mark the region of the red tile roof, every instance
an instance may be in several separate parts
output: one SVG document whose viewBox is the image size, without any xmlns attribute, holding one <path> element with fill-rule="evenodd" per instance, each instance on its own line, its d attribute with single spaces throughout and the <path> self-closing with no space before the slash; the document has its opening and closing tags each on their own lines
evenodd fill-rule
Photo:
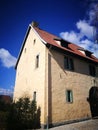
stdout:
<svg viewBox="0 0 98 130">
<path fill-rule="evenodd" d="M 77 45 L 62 39 L 56 36 L 41 29 L 37 27 L 33 27 L 31 24 L 28 29 L 23 43 L 16 63 L 15 69 L 17 69 L 17 66 L 21 56 L 25 43 L 27 38 L 29 34 L 30 29 L 33 28 L 37 34 L 38 34 L 42 41 L 43 40 L 47 45 L 51 45 L 57 48 L 57 49 L 61 49 L 62 51 L 67 52 L 71 54 L 73 54 L 81 57 L 85 59 L 87 59 L 97 64 L 98 64 L 98 60 L 95 56 L 91 55 L 92 56 L 87 56 L 78 50 L 81 50 L 88 51 L 86 50 L 81 47 Z M 66 45 L 67 43 L 68 47 L 64 47 L 58 44 L 56 40 L 60 41 L 64 41 Z"/>
<path fill-rule="evenodd" d="M 67 44 L 68 44 L 68 48 L 62 46 L 57 43 L 55 39 L 61 40 L 59 39 L 64 40 L 62 39 L 58 37 L 43 30 L 37 27 L 33 27 L 39 35 L 46 43 L 56 47 L 59 49 L 63 49 L 61 50 L 66 51 L 68 52 L 79 56 L 83 58 L 85 58 L 94 62 L 98 63 L 98 59 L 94 56 L 93 57 L 92 52 L 90 57 L 86 55 L 79 51 L 79 49 L 86 51 L 88 50 L 86 50 L 81 47 L 77 45 L 72 43 L 65 40 L 64 39 L 66 45 Z"/>
</svg>

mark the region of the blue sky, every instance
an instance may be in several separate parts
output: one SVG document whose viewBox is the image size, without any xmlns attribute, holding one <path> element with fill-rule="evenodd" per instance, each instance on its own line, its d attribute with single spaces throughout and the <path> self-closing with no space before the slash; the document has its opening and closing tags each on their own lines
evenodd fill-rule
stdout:
<svg viewBox="0 0 98 130">
<path fill-rule="evenodd" d="M 94 13 L 97 9 L 96 5 L 98 2 L 97 0 L 86 0 L 0 0 L 0 95 L 1 93 L 6 94 L 8 94 L 13 91 L 13 88 L 15 84 L 15 71 L 14 66 L 16 62 L 18 55 L 20 49 L 28 26 L 32 21 L 37 21 L 39 24 L 40 28 L 41 28 L 49 32 L 61 37 L 65 39 L 81 46 L 89 50 L 94 52 L 94 55 L 98 57 L 98 44 L 94 42 L 93 33 L 92 35 L 93 29 L 92 22 L 94 18 Z"/>
</svg>

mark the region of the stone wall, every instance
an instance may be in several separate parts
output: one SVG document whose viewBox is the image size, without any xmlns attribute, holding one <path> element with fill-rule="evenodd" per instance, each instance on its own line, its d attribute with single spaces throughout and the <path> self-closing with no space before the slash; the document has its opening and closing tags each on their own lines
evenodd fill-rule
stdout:
<svg viewBox="0 0 98 130">
<path fill-rule="evenodd" d="M 45 58 L 46 48 L 44 44 L 43 44 L 38 36 L 32 28 L 31 28 L 29 32 L 28 36 L 25 42 L 26 42 L 23 49 L 20 59 L 18 63 L 16 75 L 15 89 L 14 92 L 14 100 L 17 100 L 19 97 L 28 96 L 32 99 L 33 99 L 33 95 L 35 91 L 36 92 L 36 96 L 37 106 L 40 106 L 41 108 L 41 123 L 44 123 L 44 111 L 45 111 L 44 107 L 45 103 L 44 104 L 45 96 Z M 39 65 L 37 69 L 36 67 L 36 56 L 39 55 Z"/>
<path fill-rule="evenodd" d="M 87 100 L 87 97 L 89 97 L 89 91 L 92 86 L 94 86 L 94 80 L 95 78 L 89 75 L 89 66 L 88 68 L 89 63 L 79 59 L 72 57 L 74 61 L 74 71 L 64 70 L 64 55 L 56 52 L 56 51 L 51 50 L 49 56 L 49 62 L 48 67 L 50 68 L 49 73 L 49 112 L 49 117 L 50 123 L 54 123 L 67 121 L 76 120 L 80 119 L 87 118 L 91 117 L 91 113 L 89 104 Z M 68 103 L 66 100 L 66 90 L 72 90 L 73 94 L 73 101 L 72 103 Z"/>
</svg>

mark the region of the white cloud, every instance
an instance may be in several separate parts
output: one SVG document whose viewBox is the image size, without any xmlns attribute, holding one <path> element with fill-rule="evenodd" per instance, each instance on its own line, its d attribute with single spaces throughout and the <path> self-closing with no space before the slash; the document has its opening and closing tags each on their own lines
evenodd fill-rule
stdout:
<svg viewBox="0 0 98 130">
<path fill-rule="evenodd" d="M 95 11 L 94 10 L 90 10 L 88 16 L 89 14 L 89 23 L 92 24 L 95 18 Z"/>
<path fill-rule="evenodd" d="M 17 59 L 9 53 L 9 51 L 3 48 L 1 48 L 0 51 L 0 59 L 3 66 L 9 68 L 15 66 L 16 62 Z"/>
<path fill-rule="evenodd" d="M 80 33 L 82 36 L 86 36 L 87 38 L 92 39 L 93 35 L 93 27 L 88 24 L 85 20 L 80 20 L 80 21 L 76 23 L 77 30 L 78 28 L 80 32 Z"/>
<path fill-rule="evenodd" d="M 69 32 L 61 32 L 60 35 L 62 38 L 74 43 L 79 43 L 80 38 L 78 34 L 79 33 L 73 32 L 75 31 L 71 31 Z"/>
<path fill-rule="evenodd" d="M 98 19 L 96 19 L 98 15 L 98 0 L 96 5 L 96 2 L 93 1 L 90 5 L 89 9 L 88 7 L 88 12 L 89 20 L 88 20 L 91 25 L 95 25 L 97 21 L 96 20 Z M 97 24 L 97 26 L 98 26 L 98 25 Z"/>
<path fill-rule="evenodd" d="M 98 17 L 98 0 L 97 1 L 93 1 L 89 4 L 89 8 L 88 6 L 86 13 L 87 15 L 86 19 L 80 20 L 77 22 L 76 23 L 76 29 L 78 29 L 78 34 L 77 31 L 70 30 L 72 31 L 68 32 L 61 32 L 60 35 L 63 39 L 70 41 L 73 43 L 77 44 L 82 47 L 94 53 L 95 56 L 98 57 L 98 43 L 94 42 L 94 38 L 96 42 L 97 40 L 98 42 L 98 22 L 97 17 L 98 19 L 97 15 Z M 94 27 L 95 25 L 96 27 L 96 28 Z"/>
<path fill-rule="evenodd" d="M 76 44 L 84 48 L 85 49 L 86 49 L 93 52 L 96 57 L 98 57 L 98 44 L 96 44 L 92 41 L 93 39 L 93 27 L 89 25 L 90 24 L 86 22 L 88 21 L 82 20 L 78 21 L 76 24 L 76 28 L 77 28 L 79 32 L 77 33 L 78 32 L 71 30 L 73 31 L 67 32 L 61 32 L 60 35 L 62 38 L 66 40 Z"/>
<path fill-rule="evenodd" d="M 87 39 L 92 39 L 93 35 L 93 27 L 88 24 L 85 20 L 79 20 L 76 24 L 76 28 L 80 31 L 78 33 L 72 30 L 69 32 L 61 32 L 60 35 L 61 37 L 67 40 L 77 44 L 78 43 L 79 45 L 79 41 L 80 43 L 82 39 L 83 41 L 84 37 Z"/>
<path fill-rule="evenodd" d="M 94 54 L 98 59 L 98 44 L 93 44 L 93 47 L 91 49 L 92 52 L 94 52 Z"/>
<path fill-rule="evenodd" d="M 12 89 L 8 89 L 0 88 L 0 95 L 13 95 L 13 90 Z"/>
<path fill-rule="evenodd" d="M 83 40 L 81 40 L 80 45 L 82 47 L 88 50 L 92 47 L 93 47 L 93 44 L 95 44 L 91 41 L 87 39 Z"/>
</svg>

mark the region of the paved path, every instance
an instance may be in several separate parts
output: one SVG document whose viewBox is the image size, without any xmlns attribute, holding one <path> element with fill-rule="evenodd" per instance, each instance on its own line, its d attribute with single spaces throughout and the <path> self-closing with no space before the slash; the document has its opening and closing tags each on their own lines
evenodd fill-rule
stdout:
<svg viewBox="0 0 98 130">
<path fill-rule="evenodd" d="M 84 121 L 76 123 L 69 124 L 57 127 L 51 128 L 48 130 L 98 130 L 98 119 L 92 119 L 90 120 Z"/>
</svg>

